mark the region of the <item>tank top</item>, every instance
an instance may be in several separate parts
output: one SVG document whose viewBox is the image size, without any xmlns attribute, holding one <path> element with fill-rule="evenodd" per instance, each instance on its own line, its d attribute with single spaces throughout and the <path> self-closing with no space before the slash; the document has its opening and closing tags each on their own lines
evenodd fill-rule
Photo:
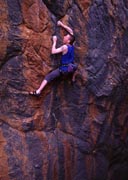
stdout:
<svg viewBox="0 0 128 180">
<path fill-rule="evenodd" d="M 64 72 L 67 72 L 68 70 L 68 66 L 66 66 L 70 63 L 73 63 L 74 61 L 74 46 L 66 45 L 68 46 L 68 50 L 66 54 L 62 55 L 61 59 L 61 63 L 60 70 Z"/>
<path fill-rule="evenodd" d="M 66 45 L 68 46 L 68 50 L 66 54 L 62 55 L 61 59 L 61 63 L 62 65 L 66 65 L 70 63 L 73 63 L 74 59 L 74 46 Z"/>
</svg>

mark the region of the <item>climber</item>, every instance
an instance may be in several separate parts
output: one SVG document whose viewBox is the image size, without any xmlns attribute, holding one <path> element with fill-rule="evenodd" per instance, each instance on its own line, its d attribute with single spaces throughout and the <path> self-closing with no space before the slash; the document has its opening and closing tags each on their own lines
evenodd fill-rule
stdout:
<svg viewBox="0 0 128 180">
<path fill-rule="evenodd" d="M 47 84 L 48 83 L 54 79 L 58 77 L 63 74 L 69 74 L 74 73 L 77 67 L 75 63 L 74 65 L 74 48 L 73 44 L 75 40 L 75 37 L 72 29 L 66 25 L 64 25 L 60 20 L 59 22 L 58 20 L 57 25 L 60 26 L 65 29 L 68 33 L 68 34 L 63 37 L 63 45 L 61 47 L 57 48 L 56 49 L 57 40 L 57 36 L 53 36 L 53 42 L 52 49 L 51 53 L 54 54 L 62 53 L 61 62 L 61 63 L 60 67 L 54 70 L 45 76 L 45 77 L 40 86 L 37 90 L 28 93 L 31 95 L 38 96 L 39 96 L 41 92 Z"/>
</svg>

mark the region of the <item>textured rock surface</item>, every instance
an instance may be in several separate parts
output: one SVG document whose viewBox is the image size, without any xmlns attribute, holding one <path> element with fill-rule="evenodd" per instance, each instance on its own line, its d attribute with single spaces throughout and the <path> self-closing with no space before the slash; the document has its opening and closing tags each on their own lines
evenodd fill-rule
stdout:
<svg viewBox="0 0 128 180">
<path fill-rule="evenodd" d="M 128 0 L 108 0 L 64 0 L 53 1 L 51 0 L 0 0 L 0 106 L 0 180 L 128 180 L 128 174 L 128 104 L 127 87 L 128 79 Z M 59 56 L 51 56 L 52 35 L 57 33 L 59 40 L 57 45 L 60 45 L 64 31 L 56 26 L 56 23 L 59 19 L 71 26 L 74 30 L 76 38 L 76 44 L 75 59 L 79 66 L 74 84 L 71 82 L 71 78 L 60 78 L 49 84 L 44 90 L 40 98 L 29 97 L 25 92 L 37 88 L 45 75 L 59 65 Z"/>
</svg>

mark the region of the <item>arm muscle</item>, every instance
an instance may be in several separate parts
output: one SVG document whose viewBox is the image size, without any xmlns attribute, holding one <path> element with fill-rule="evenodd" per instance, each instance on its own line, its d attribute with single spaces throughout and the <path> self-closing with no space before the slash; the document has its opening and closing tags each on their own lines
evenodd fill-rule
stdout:
<svg viewBox="0 0 128 180">
<path fill-rule="evenodd" d="M 64 45 L 58 48 L 54 47 L 54 44 L 52 47 L 52 54 L 56 54 L 60 53 L 65 54 L 67 51 L 67 47 L 68 46 Z"/>
</svg>

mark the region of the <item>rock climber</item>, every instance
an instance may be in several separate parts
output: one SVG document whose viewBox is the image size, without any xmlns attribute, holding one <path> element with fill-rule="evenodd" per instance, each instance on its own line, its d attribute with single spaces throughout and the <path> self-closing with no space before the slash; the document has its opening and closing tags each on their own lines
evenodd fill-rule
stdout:
<svg viewBox="0 0 128 180">
<path fill-rule="evenodd" d="M 64 24 L 60 21 L 59 22 L 58 20 L 57 25 L 60 26 L 65 29 L 68 33 L 63 38 L 63 45 L 58 48 L 56 47 L 57 41 L 57 36 L 53 36 L 53 41 L 51 53 L 54 54 L 62 53 L 61 62 L 61 63 L 60 67 L 54 70 L 45 76 L 45 77 L 40 86 L 37 90 L 29 92 L 30 95 L 38 96 L 42 93 L 41 92 L 48 83 L 54 79 L 62 75 L 63 74 L 69 74 L 74 73 L 77 67 L 75 63 L 74 65 L 74 46 L 73 44 L 75 40 L 75 37 L 72 29 L 68 26 Z"/>
</svg>

